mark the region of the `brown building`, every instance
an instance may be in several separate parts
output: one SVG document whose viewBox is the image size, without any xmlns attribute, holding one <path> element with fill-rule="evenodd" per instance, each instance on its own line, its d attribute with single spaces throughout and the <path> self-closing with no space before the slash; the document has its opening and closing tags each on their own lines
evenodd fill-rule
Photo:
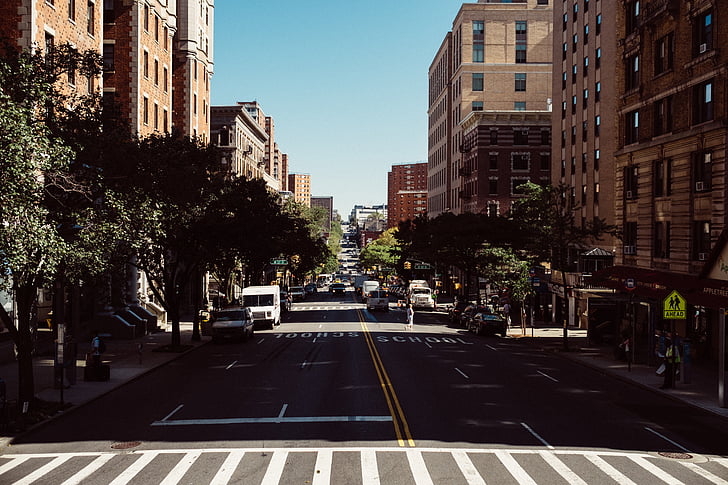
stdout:
<svg viewBox="0 0 728 485">
<path fill-rule="evenodd" d="M 263 161 L 266 146 L 268 142 L 268 136 L 264 129 L 254 120 L 243 106 L 238 104 L 231 106 L 212 106 L 211 111 L 211 142 L 221 148 L 225 153 L 231 172 L 239 176 L 244 176 L 250 179 L 257 178 L 264 178 Z"/>
<path fill-rule="evenodd" d="M 288 175 L 288 190 L 293 193 L 295 201 L 309 207 L 311 206 L 311 199 L 310 174 L 298 174 L 294 173 Z"/>
<path fill-rule="evenodd" d="M 618 64 L 616 53 L 616 10 L 613 3 L 601 1 L 568 0 L 554 3 L 554 67 L 553 86 L 554 102 L 552 159 L 553 159 L 551 178 L 553 185 L 564 185 L 567 191 L 565 195 L 576 212 L 576 219 L 583 225 L 595 218 L 604 219 L 607 224 L 614 225 L 614 177 L 615 169 L 614 154 L 617 142 L 617 98 L 615 88 L 614 66 Z M 581 272 L 600 269 L 598 263 L 606 263 L 602 258 L 590 259 L 580 254 L 578 258 Z M 597 246 L 613 255 L 617 249 L 617 239 L 607 236 Z"/>
<path fill-rule="evenodd" d="M 648 348 L 654 328 L 669 330 L 674 325 L 679 334 L 690 339 L 693 346 L 692 355 L 695 360 L 717 358 L 724 345 L 718 338 L 724 308 L 728 308 L 728 274 L 726 270 L 726 195 L 726 153 L 728 105 L 728 52 L 720 47 L 728 45 L 728 27 L 721 15 L 728 6 L 726 1 L 697 0 L 693 2 L 631 1 L 618 4 L 617 12 L 618 58 L 616 86 L 619 120 L 619 132 L 616 156 L 616 219 L 622 230 L 623 239 L 616 266 L 601 275 L 616 288 L 622 288 L 626 278 L 635 283 L 634 297 L 640 304 L 636 323 L 647 322 L 644 338 Z M 662 320 L 662 301 L 674 289 L 687 300 L 686 319 Z"/>
<path fill-rule="evenodd" d="M 239 104 L 245 107 L 251 117 L 264 129 L 268 136 L 268 141 L 266 145 L 263 160 L 263 164 L 264 176 L 269 186 L 278 191 L 293 191 L 292 187 L 287 187 L 288 181 L 288 156 L 282 153 L 279 149 L 275 137 L 275 125 L 273 117 L 266 115 L 257 101 L 250 102 L 239 102 Z M 285 176 L 286 180 L 282 180 Z"/>
<path fill-rule="evenodd" d="M 428 163 L 415 163 L 413 164 L 405 164 L 393 165 L 391 170 L 388 174 L 388 207 L 387 228 L 397 227 L 400 221 L 412 220 L 421 215 L 427 216 L 427 185 Z"/>
<path fill-rule="evenodd" d="M 517 186 L 526 181 L 547 182 L 550 175 L 550 129 L 553 11 L 547 0 L 532 0 L 517 3 L 482 1 L 463 4 L 454 20 L 452 31 L 445 38 L 430 69 L 429 146 L 428 164 L 430 216 L 444 211 L 505 213 L 518 193 Z"/>
<path fill-rule="evenodd" d="M 326 210 L 327 214 L 327 218 L 325 222 L 325 227 L 327 231 L 330 231 L 333 218 L 334 209 L 333 204 L 333 196 L 312 196 L 310 200 L 311 200 L 310 207 L 320 207 Z"/>
</svg>

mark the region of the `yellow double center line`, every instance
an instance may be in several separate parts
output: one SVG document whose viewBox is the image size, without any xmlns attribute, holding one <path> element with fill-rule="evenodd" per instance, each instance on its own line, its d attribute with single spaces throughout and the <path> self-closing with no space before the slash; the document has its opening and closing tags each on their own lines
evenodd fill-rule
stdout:
<svg viewBox="0 0 728 485">
<path fill-rule="evenodd" d="M 376 347 L 361 310 L 357 310 L 358 316 L 369 351 L 383 392 L 390 412 L 399 446 L 403 447 L 407 446 L 414 447 L 416 446 L 409 429 L 409 427 L 402 408 L 393 387 Z"/>
</svg>

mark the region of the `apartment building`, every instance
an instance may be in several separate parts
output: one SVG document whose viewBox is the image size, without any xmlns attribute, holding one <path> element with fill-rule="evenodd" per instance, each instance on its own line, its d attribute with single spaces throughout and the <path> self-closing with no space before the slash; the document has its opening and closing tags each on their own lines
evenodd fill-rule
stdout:
<svg viewBox="0 0 728 485">
<path fill-rule="evenodd" d="M 552 131 L 554 138 L 551 151 L 553 160 L 551 178 L 553 185 L 563 185 L 567 192 L 565 196 L 576 213 L 575 220 L 584 226 L 593 219 L 600 218 L 610 225 L 614 225 L 615 163 L 614 156 L 617 146 L 617 98 L 615 88 L 614 66 L 620 64 L 617 59 L 616 10 L 611 2 L 596 0 L 566 0 L 554 3 L 554 73 L 552 90 L 555 98 Z M 618 239 L 607 235 L 597 243 L 600 255 L 616 254 Z M 606 262 L 601 256 L 597 260 L 579 256 L 580 271 L 600 270 L 598 261 Z"/>
<path fill-rule="evenodd" d="M 263 158 L 263 165 L 264 177 L 271 188 L 277 191 L 294 191 L 289 185 L 288 170 L 288 155 L 285 156 L 285 169 L 283 166 L 283 153 L 279 150 L 278 145 L 275 139 L 275 125 L 273 117 L 267 116 L 260 105 L 257 101 L 237 103 L 245 108 L 253 119 L 264 129 L 268 136 L 268 140 Z M 283 177 L 286 177 L 286 181 L 283 181 Z"/>
<path fill-rule="evenodd" d="M 334 213 L 333 200 L 333 196 L 311 196 L 311 207 L 321 207 L 326 211 L 327 215 L 324 225 L 326 230 L 330 231 Z"/>
<path fill-rule="evenodd" d="M 243 106 L 238 104 L 231 106 L 212 106 L 211 111 L 211 123 L 210 128 L 211 142 L 225 152 L 225 156 L 230 172 L 238 176 L 243 176 L 249 179 L 264 178 L 264 161 L 265 151 L 268 141 L 268 135 L 263 128 L 254 120 Z"/>
<path fill-rule="evenodd" d="M 550 178 L 551 91 L 553 10 L 548 0 L 502 1 L 481 0 L 462 5 L 454 20 L 451 33 L 444 40 L 430 69 L 430 146 L 428 155 L 429 177 L 428 196 L 432 202 L 430 216 L 447 210 L 455 213 L 472 212 L 503 214 L 510 208 L 510 202 L 519 196 L 519 186 L 528 180 L 546 184 Z"/>
<path fill-rule="evenodd" d="M 427 216 L 428 190 L 428 168 L 429 164 L 425 163 L 403 164 L 393 165 L 391 170 L 388 174 L 388 207 L 387 228 L 397 228 L 400 221 L 412 220 L 419 216 Z"/>
<path fill-rule="evenodd" d="M 288 190 L 293 193 L 294 199 L 297 202 L 309 207 L 311 206 L 311 184 L 310 186 L 311 179 L 310 174 L 303 174 L 293 173 L 288 175 Z"/>
<path fill-rule="evenodd" d="M 728 6 L 726 1 L 699 0 L 686 2 L 660 0 L 644 1 L 629 0 L 617 5 L 617 36 L 622 39 L 617 48 L 618 66 L 616 80 L 619 130 L 616 157 L 615 200 L 616 220 L 622 229 L 623 239 L 615 267 L 605 270 L 601 276 L 615 288 L 622 288 L 626 279 L 631 280 L 639 307 L 652 310 L 653 320 L 638 311 L 637 322 L 646 321 L 648 342 L 655 329 L 674 330 L 691 341 L 693 360 L 717 359 L 725 344 L 718 338 L 728 301 L 727 247 L 726 170 L 728 53 L 720 47 L 728 45 L 728 29 L 720 13 Z M 686 319 L 662 320 L 662 301 L 675 289 L 687 300 Z"/>
</svg>

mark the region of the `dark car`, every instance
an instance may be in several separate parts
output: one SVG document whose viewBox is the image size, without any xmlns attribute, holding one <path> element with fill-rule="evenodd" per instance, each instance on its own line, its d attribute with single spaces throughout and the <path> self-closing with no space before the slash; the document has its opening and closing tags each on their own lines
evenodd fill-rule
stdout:
<svg viewBox="0 0 728 485">
<path fill-rule="evenodd" d="M 462 326 L 461 319 L 463 312 L 470 304 L 469 302 L 465 301 L 456 301 L 454 306 L 450 310 L 449 314 L 450 320 L 453 325 Z"/>
<path fill-rule="evenodd" d="M 466 329 L 470 329 L 473 319 L 478 313 L 488 313 L 492 314 L 495 313 L 492 306 L 488 305 L 478 304 L 471 303 L 465 307 L 460 317 L 460 325 Z"/>
<path fill-rule="evenodd" d="M 305 299 L 306 293 L 303 287 L 301 286 L 291 286 L 288 291 L 292 301 L 294 302 L 298 301 L 302 301 Z"/>
<path fill-rule="evenodd" d="M 304 286 L 304 288 L 306 295 L 310 295 L 317 292 L 317 285 L 314 283 L 309 283 Z"/>
<path fill-rule="evenodd" d="M 499 315 L 486 312 L 484 313 L 477 313 L 470 321 L 468 330 L 479 335 L 487 334 L 492 335 L 498 334 L 502 337 L 506 337 L 507 333 L 507 322 Z"/>
<path fill-rule="evenodd" d="M 331 293 L 335 294 L 339 293 L 340 294 L 344 294 L 345 290 L 345 285 L 342 283 L 334 283 L 330 285 L 329 290 Z"/>
</svg>

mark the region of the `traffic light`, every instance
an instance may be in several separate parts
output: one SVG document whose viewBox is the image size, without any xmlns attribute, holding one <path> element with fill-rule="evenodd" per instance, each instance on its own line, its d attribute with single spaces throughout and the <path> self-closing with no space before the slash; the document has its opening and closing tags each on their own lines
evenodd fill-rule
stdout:
<svg viewBox="0 0 728 485">
<path fill-rule="evenodd" d="M 405 261 L 404 264 L 404 269 L 408 269 L 407 270 L 411 269 L 411 263 L 409 261 Z"/>
</svg>

